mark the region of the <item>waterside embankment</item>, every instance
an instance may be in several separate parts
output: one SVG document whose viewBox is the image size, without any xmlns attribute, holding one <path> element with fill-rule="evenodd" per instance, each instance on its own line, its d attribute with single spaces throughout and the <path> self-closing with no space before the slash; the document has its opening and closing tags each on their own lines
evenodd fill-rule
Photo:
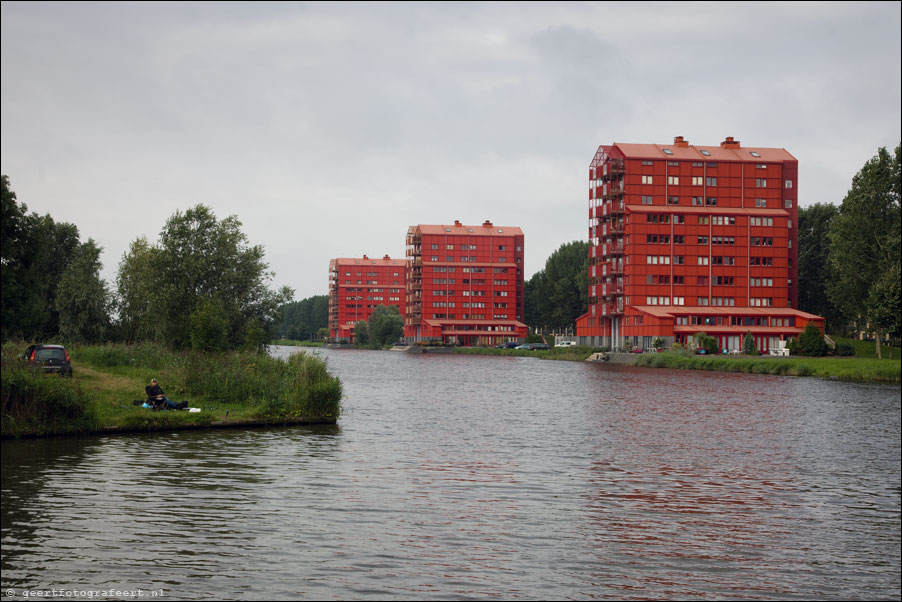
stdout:
<svg viewBox="0 0 902 602">
<path fill-rule="evenodd" d="M 74 377 L 66 378 L 37 372 L 16 356 L 17 346 L 4 345 L 2 360 L 2 438 L 160 431 L 310 424 L 335 424 L 340 414 L 341 384 L 338 378 L 329 374 L 323 359 L 306 353 L 295 353 L 283 361 L 265 353 L 249 352 L 206 353 L 192 352 L 174 352 L 150 345 L 112 345 L 70 348 Z M 168 398 L 177 402 L 185 401 L 194 412 L 173 410 L 157 411 L 141 406 L 150 378 L 157 378 Z"/>
</svg>

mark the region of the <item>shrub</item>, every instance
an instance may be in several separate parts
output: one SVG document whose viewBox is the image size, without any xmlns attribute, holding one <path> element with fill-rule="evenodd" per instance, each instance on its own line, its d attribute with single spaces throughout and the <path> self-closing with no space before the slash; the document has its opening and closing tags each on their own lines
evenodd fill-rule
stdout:
<svg viewBox="0 0 902 602">
<path fill-rule="evenodd" d="M 855 348 L 852 344 L 844 342 L 837 343 L 836 352 L 837 356 L 855 356 Z"/>
<path fill-rule="evenodd" d="M 758 351 L 755 342 L 754 338 L 748 330 L 743 341 L 743 353 L 750 355 L 758 355 Z"/>
<path fill-rule="evenodd" d="M 824 356 L 827 350 L 827 346 L 824 338 L 820 331 L 814 324 L 809 322 L 800 336 L 799 336 L 797 345 L 800 355 L 816 356 Z"/>
<path fill-rule="evenodd" d="M 44 374 L 42 370 L 35 370 L 4 347 L 2 361 L 2 435 L 15 436 L 22 434 L 75 433 L 87 432 L 96 427 L 97 418 L 89 396 L 73 379 L 65 379 L 53 374 Z"/>
<path fill-rule="evenodd" d="M 710 355 L 714 355 L 718 354 L 718 346 L 716 338 L 708 336 L 705 332 L 700 332 L 693 335 L 696 345 L 700 349 L 704 349 L 706 354 Z"/>
</svg>

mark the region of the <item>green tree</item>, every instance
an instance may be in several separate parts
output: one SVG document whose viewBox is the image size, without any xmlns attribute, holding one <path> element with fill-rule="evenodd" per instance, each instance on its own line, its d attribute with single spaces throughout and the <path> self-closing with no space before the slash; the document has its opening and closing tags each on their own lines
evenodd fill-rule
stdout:
<svg viewBox="0 0 902 602">
<path fill-rule="evenodd" d="M 165 323 L 164 306 L 157 300 L 159 284 L 158 277 L 155 272 L 159 250 L 151 246 L 144 236 L 132 242 L 128 252 L 124 254 L 119 266 L 117 277 L 117 305 L 121 334 L 129 344 L 136 340 L 164 340 L 163 328 Z"/>
<path fill-rule="evenodd" d="M 799 309 L 816 315 L 823 316 L 831 332 L 846 334 L 848 325 L 841 312 L 831 301 L 825 292 L 829 278 L 829 262 L 830 240 L 828 236 L 831 222 L 838 212 L 838 207 L 828 203 L 817 203 L 807 207 L 799 208 L 798 261 L 798 293 Z"/>
<path fill-rule="evenodd" d="M 29 213 L 25 204 L 19 204 L 15 193 L 11 190 L 8 177 L 4 175 L 0 177 L 2 184 L 2 257 L 0 257 L 2 280 L 0 284 L 0 310 L 3 338 L 20 337 L 31 340 L 43 340 L 57 335 L 59 330 L 59 315 L 56 304 L 57 286 L 62 275 L 79 244 L 78 229 L 72 224 L 55 222 L 50 215 L 40 216 L 35 213 Z"/>
<path fill-rule="evenodd" d="M 588 242 L 574 241 L 562 245 L 547 258 L 544 269 L 537 273 L 525 284 L 524 301 L 526 305 L 524 314 L 527 324 L 536 327 L 560 330 L 573 327 L 578 317 L 587 311 L 588 303 Z"/>
<path fill-rule="evenodd" d="M 59 333 L 66 340 L 82 342 L 99 342 L 104 340 L 109 331 L 110 319 L 111 295 L 106 284 L 99 275 L 103 265 L 100 260 L 101 247 L 97 246 L 92 238 L 76 248 L 72 258 L 61 276 L 57 286 L 56 306 L 59 316 Z"/>
<path fill-rule="evenodd" d="M 379 348 L 397 341 L 403 335 L 404 319 L 400 314 L 397 306 L 378 305 L 373 310 L 367 322 L 368 343 L 371 348 Z"/>
<path fill-rule="evenodd" d="M 284 304 L 280 308 L 281 321 L 278 329 L 282 338 L 298 340 L 313 340 L 318 338 L 317 332 L 323 328 L 328 329 L 328 295 L 319 295 Z"/>
<path fill-rule="evenodd" d="M 269 338 L 273 334 L 279 307 L 291 299 L 293 292 L 286 287 L 274 292 L 267 287 L 272 275 L 263 259 L 264 253 L 262 246 L 250 246 L 235 215 L 219 221 L 208 207 L 199 204 L 183 213 L 177 212 L 168 219 L 161 233 L 158 245 L 151 247 L 139 239 L 132 244 L 131 251 L 119 266 L 120 318 L 132 327 L 128 330 L 179 347 L 190 346 L 191 319 L 203 299 L 217 299 L 227 319 L 225 348 L 237 348 L 244 345 L 248 333 L 262 327 Z M 149 318 L 155 322 L 152 328 L 140 327 L 141 320 Z"/>
<path fill-rule="evenodd" d="M 189 319 L 190 325 L 190 340 L 192 348 L 199 351 L 221 351 L 227 348 L 229 321 L 222 302 L 217 298 L 204 298 L 199 300 Z"/>
<path fill-rule="evenodd" d="M 367 346 L 370 341 L 368 333 L 368 326 L 367 321 L 361 320 L 355 323 L 353 336 L 355 345 L 360 346 Z"/>
<path fill-rule="evenodd" d="M 853 179 L 851 188 L 844 199 L 838 213 L 831 222 L 829 236 L 831 246 L 829 260 L 831 277 L 827 287 L 827 294 L 849 319 L 858 321 L 860 326 L 868 327 L 868 322 L 882 313 L 875 305 L 887 298 L 883 295 L 872 292 L 875 287 L 891 278 L 890 271 L 898 271 L 900 252 L 900 228 L 902 224 L 902 209 L 900 205 L 900 190 L 902 186 L 900 166 L 901 145 L 896 147 L 894 157 L 884 148 L 880 148 L 877 155 L 868 161 Z M 879 321 L 869 325 L 876 333 L 876 354 L 881 357 L 881 338 L 887 332 Z"/>
<path fill-rule="evenodd" d="M 902 324 L 902 304 L 900 300 L 900 290 L 902 286 L 900 272 L 901 267 L 898 261 L 895 266 L 886 271 L 871 288 L 866 304 L 868 309 L 867 321 L 879 331 L 890 335 L 889 358 L 893 359 L 893 350 L 895 342 L 900 337 L 900 324 Z"/>
</svg>

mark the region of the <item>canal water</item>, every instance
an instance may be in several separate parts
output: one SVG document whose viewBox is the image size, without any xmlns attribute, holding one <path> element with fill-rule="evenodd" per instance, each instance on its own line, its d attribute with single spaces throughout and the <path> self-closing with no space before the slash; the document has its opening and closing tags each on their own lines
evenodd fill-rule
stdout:
<svg viewBox="0 0 902 602">
<path fill-rule="evenodd" d="M 54 588 L 58 598 L 165 599 L 833 599 L 900 599 L 900 386 L 851 384 L 816 379 L 647 369 L 515 358 L 320 350 L 344 384 L 344 413 L 336 427 L 231 430 L 6 442 L 2 444 L 2 596 L 10 600 Z M 276 347 L 280 356 L 297 351 Z"/>
</svg>

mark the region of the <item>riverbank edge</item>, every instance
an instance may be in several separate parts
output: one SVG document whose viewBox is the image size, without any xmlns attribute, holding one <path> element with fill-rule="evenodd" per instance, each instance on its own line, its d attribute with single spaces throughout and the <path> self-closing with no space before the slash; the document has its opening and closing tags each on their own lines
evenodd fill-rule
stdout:
<svg viewBox="0 0 902 602">
<path fill-rule="evenodd" d="M 755 356 L 695 356 L 672 352 L 642 354 L 636 357 L 635 366 L 645 368 L 663 368 L 747 373 L 780 376 L 812 377 L 851 382 L 869 382 L 887 384 L 897 384 L 902 382 L 902 360 L 875 360 L 863 358 L 791 356 L 787 357 Z"/>
<path fill-rule="evenodd" d="M 851 382 L 902 383 L 902 360 L 874 360 L 866 358 L 850 358 L 793 356 L 788 357 L 754 356 L 694 356 L 673 352 L 633 354 L 627 353 L 607 353 L 605 362 L 589 360 L 592 354 L 568 354 L 563 351 L 543 351 L 509 350 L 489 348 L 458 348 L 453 352 L 470 355 L 486 355 L 516 357 L 530 357 L 563 361 L 588 361 L 646 368 L 666 368 L 688 370 L 722 371 L 783 376 L 814 377 Z M 884 371 L 878 372 L 878 368 L 885 368 L 890 361 L 896 372 L 888 377 Z M 837 361 L 844 368 L 852 368 L 853 372 L 837 370 Z"/>
<path fill-rule="evenodd" d="M 54 432 L 42 433 L 26 432 L 15 434 L 3 434 L 0 439 L 5 440 L 60 438 L 91 436 L 103 436 L 133 434 L 142 434 L 198 430 L 219 430 L 245 428 L 269 428 L 307 426 L 337 426 L 337 418 L 305 418 L 293 420 L 256 420 L 244 419 L 231 421 L 225 420 L 197 423 L 188 423 L 181 425 L 166 424 L 162 425 L 147 425 L 140 427 L 113 425 L 77 432 Z"/>
</svg>

